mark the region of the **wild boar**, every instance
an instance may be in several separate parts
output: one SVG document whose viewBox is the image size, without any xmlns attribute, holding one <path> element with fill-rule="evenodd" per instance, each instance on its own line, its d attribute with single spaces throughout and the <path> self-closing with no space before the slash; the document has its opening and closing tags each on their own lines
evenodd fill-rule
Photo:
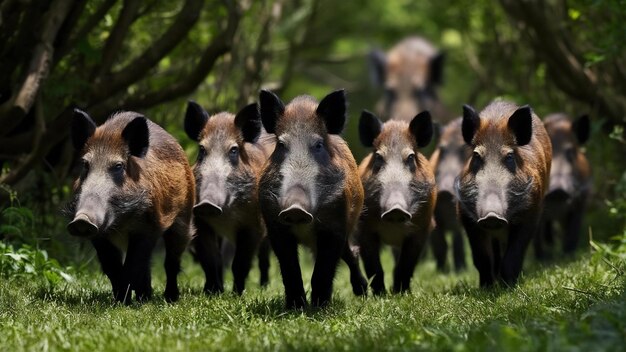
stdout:
<svg viewBox="0 0 626 352">
<path fill-rule="evenodd" d="M 580 235 L 585 209 L 591 186 L 591 171 L 589 163 L 581 148 L 588 140 L 590 133 L 590 120 L 588 115 L 582 115 L 572 122 L 566 114 L 552 114 L 545 118 L 544 124 L 551 141 L 553 150 L 549 187 L 545 199 L 544 222 L 534 243 L 536 257 L 541 260 L 551 258 L 551 248 L 545 248 L 544 244 L 550 246 L 554 243 L 553 228 L 554 222 L 560 223 L 562 234 L 562 249 L 565 254 L 572 254 L 578 247 Z"/>
<path fill-rule="evenodd" d="M 430 114 L 427 110 L 415 116 L 410 123 L 398 120 L 391 120 L 383 124 L 376 116 L 367 111 L 363 111 L 359 124 L 360 140 L 364 146 L 373 148 L 373 152 L 366 156 L 359 166 L 359 172 L 365 191 L 365 209 L 361 218 L 358 235 L 361 255 L 374 295 L 385 294 L 384 275 L 380 260 L 380 244 L 388 244 L 399 249 L 394 274 L 393 292 L 400 293 L 410 290 L 410 281 L 432 227 L 432 219 L 436 198 L 436 187 L 434 174 L 428 160 L 418 150 L 429 144 L 433 134 L 433 127 Z"/>
<path fill-rule="evenodd" d="M 418 36 L 412 36 L 404 39 L 398 43 L 386 53 L 379 50 L 372 51 L 369 56 L 370 68 L 372 79 L 377 86 L 381 86 L 384 90 L 384 96 L 376 107 L 377 114 L 385 120 L 392 119 L 400 119 L 408 122 L 419 112 L 423 110 L 430 110 L 442 122 L 446 122 L 453 118 L 440 101 L 436 90 L 443 83 L 443 71 L 445 55 L 426 39 Z"/>
<path fill-rule="evenodd" d="M 206 281 L 204 289 L 207 293 L 223 292 L 223 265 L 220 246 L 222 237 L 235 246 L 232 268 L 234 281 L 233 290 L 239 294 L 243 292 L 254 256 L 265 233 L 265 228 L 260 213 L 257 192 L 259 174 L 274 145 L 272 138 L 263 131 L 256 103 L 248 105 L 235 115 L 227 112 L 222 112 L 211 116 L 197 103 L 190 101 L 187 108 L 184 125 L 187 135 L 198 143 L 198 158 L 193 168 L 196 184 L 196 204 L 193 209 L 195 225 L 197 229 L 197 235 L 193 241 L 196 257 L 205 271 Z M 267 273 L 269 264 L 267 246 L 259 252 L 259 264 L 263 285 L 267 284 Z"/>
<path fill-rule="evenodd" d="M 299 243 L 311 248 L 315 256 L 315 263 L 311 283 L 311 300 L 313 306 L 325 306 L 331 301 L 333 281 L 339 258 L 343 258 L 351 269 L 351 281 L 354 293 L 363 294 L 367 287 L 367 283 L 361 273 L 348 243 L 348 238 L 354 231 L 363 203 L 363 190 L 357 171 L 357 165 L 346 143 L 340 136 L 346 121 L 346 98 L 343 90 L 332 92 L 318 103 L 310 96 L 299 96 L 286 105 L 272 92 L 263 89 L 260 94 L 260 109 L 263 125 L 268 132 L 276 135 L 276 146 L 260 177 L 259 194 L 261 209 L 273 250 L 278 259 L 285 289 L 287 307 L 300 308 L 307 304 L 298 257 L 297 247 Z"/>
<path fill-rule="evenodd" d="M 454 184 L 471 152 L 463 140 L 461 129 L 462 118 L 460 117 L 448 123 L 442 130 L 440 138 L 436 148 L 430 159 L 430 163 L 434 170 L 438 192 L 434 215 L 436 225 L 430 237 L 434 256 L 436 260 L 438 271 L 445 272 L 448 268 L 447 260 L 448 246 L 446 236 L 447 232 L 452 232 L 452 250 L 455 270 L 459 271 L 464 269 L 466 265 L 463 230 L 457 216 L 457 199 Z"/>
<path fill-rule="evenodd" d="M 459 201 L 460 218 L 468 236 L 474 264 L 479 272 L 481 288 L 492 286 L 496 280 L 501 280 L 507 285 L 515 285 L 522 270 L 525 252 L 538 227 L 543 205 L 544 195 L 548 187 L 552 150 L 549 138 L 543 124 L 528 105 L 520 107 L 506 101 L 496 101 L 491 103 L 479 114 L 467 104 L 463 108 L 462 135 L 473 154 L 466 162 L 456 185 Z"/>
<path fill-rule="evenodd" d="M 176 278 L 180 270 L 181 256 L 190 241 L 192 209 L 194 202 L 195 185 L 193 175 L 184 152 L 176 140 L 163 129 L 136 112 L 122 112 L 112 115 L 105 123 L 98 127 L 84 111 L 75 110 L 71 128 L 71 136 L 75 149 L 80 152 L 82 171 L 74 186 L 75 197 L 71 211 L 73 219 L 66 227 L 73 236 L 90 239 L 95 249 L 103 271 L 111 282 L 114 296 L 117 301 L 130 303 L 133 290 L 139 302 L 148 299 L 152 296 L 150 265 L 151 255 L 158 239 L 163 237 L 166 251 L 165 266 L 167 281 L 165 291 L 166 300 L 175 301 L 180 297 Z"/>
</svg>

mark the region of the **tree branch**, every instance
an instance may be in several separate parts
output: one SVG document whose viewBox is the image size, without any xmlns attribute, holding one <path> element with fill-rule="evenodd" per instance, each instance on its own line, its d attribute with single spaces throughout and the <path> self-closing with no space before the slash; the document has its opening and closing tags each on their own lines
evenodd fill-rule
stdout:
<svg viewBox="0 0 626 352">
<path fill-rule="evenodd" d="M 53 46 L 54 40 L 61 25 L 69 12 L 72 2 L 71 0 L 57 0 L 52 3 L 48 12 L 45 17 L 44 22 L 36 42 L 26 75 L 19 89 L 7 103 L 0 107 L 0 126 L 3 126 L 11 120 L 20 120 L 31 108 L 42 84 L 45 80 L 49 72 L 54 51 Z"/>
<path fill-rule="evenodd" d="M 179 97 L 190 93 L 202 82 L 211 71 L 215 63 L 219 58 L 230 50 L 232 41 L 239 24 L 242 15 L 239 7 L 235 5 L 229 8 L 228 21 L 225 29 L 215 37 L 202 54 L 200 59 L 194 69 L 175 83 L 162 90 L 133 95 L 119 101 L 113 99 L 109 99 L 103 103 L 90 107 L 89 111 L 95 116 L 103 116 L 115 109 L 121 109 L 136 110 L 148 108 L 153 106 Z"/>
<path fill-rule="evenodd" d="M 143 77 L 165 56 L 185 37 L 199 18 L 201 8 L 203 4 L 203 0 L 187 0 L 173 23 L 163 35 L 149 48 L 141 55 L 121 70 L 99 80 L 93 86 L 98 88 L 92 92 L 90 101 L 101 101 L 114 95 L 131 84 L 139 80 Z"/>
<path fill-rule="evenodd" d="M 108 73 L 113 64 L 115 59 L 119 53 L 121 47 L 131 25 L 133 23 L 140 8 L 141 1 L 135 0 L 125 0 L 116 23 L 115 24 L 106 42 L 102 52 L 102 59 L 99 65 L 94 70 L 93 78 L 99 77 L 95 80 L 103 79 L 101 78 Z"/>
</svg>

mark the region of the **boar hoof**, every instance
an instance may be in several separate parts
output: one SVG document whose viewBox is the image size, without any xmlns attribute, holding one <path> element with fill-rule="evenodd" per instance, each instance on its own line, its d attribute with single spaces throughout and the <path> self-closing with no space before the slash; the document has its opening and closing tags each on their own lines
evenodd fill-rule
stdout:
<svg viewBox="0 0 626 352">
<path fill-rule="evenodd" d="M 207 201 L 203 201 L 193 207 L 194 216 L 202 218 L 213 217 L 222 215 L 223 211 L 221 207 L 213 203 Z"/>
<path fill-rule="evenodd" d="M 98 227 L 91 221 L 87 215 L 83 214 L 79 214 L 74 218 L 75 219 L 66 226 L 71 235 L 79 237 L 90 237 L 96 235 L 98 232 Z"/>
<path fill-rule="evenodd" d="M 282 223 L 288 225 L 295 225 L 308 224 L 313 221 L 313 216 L 299 205 L 293 205 L 288 208 L 284 210 L 279 213 L 279 218 Z"/>
<path fill-rule="evenodd" d="M 507 220 L 501 216 L 493 212 L 489 212 L 486 216 L 483 217 L 478 220 L 478 225 L 485 229 L 492 230 L 500 229 L 504 227 L 508 224 Z"/>
<path fill-rule="evenodd" d="M 405 210 L 400 208 L 401 207 L 395 207 L 385 212 L 381 215 L 382 220 L 387 222 L 396 223 L 402 223 L 410 220 L 412 216 L 410 213 Z"/>
</svg>

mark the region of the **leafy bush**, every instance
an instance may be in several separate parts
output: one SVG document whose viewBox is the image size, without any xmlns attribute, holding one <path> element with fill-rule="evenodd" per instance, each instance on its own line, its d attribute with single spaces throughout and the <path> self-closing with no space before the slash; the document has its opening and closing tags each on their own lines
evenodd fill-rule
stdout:
<svg viewBox="0 0 626 352">
<path fill-rule="evenodd" d="M 63 282 L 74 282 L 74 277 L 68 273 L 72 268 L 64 268 L 59 264 L 57 260 L 50 258 L 45 250 L 34 248 L 28 245 L 23 245 L 19 248 L 15 248 L 11 245 L 0 241 L 0 277 L 6 278 L 42 279 L 51 286 L 55 286 Z"/>
</svg>

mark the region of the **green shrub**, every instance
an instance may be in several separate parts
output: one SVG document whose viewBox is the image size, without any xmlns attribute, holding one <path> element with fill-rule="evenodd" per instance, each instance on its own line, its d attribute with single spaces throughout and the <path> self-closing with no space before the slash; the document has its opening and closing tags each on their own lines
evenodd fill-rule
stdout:
<svg viewBox="0 0 626 352">
<path fill-rule="evenodd" d="M 64 268 L 59 264 L 57 260 L 50 258 L 45 250 L 34 248 L 28 245 L 23 245 L 19 248 L 15 248 L 11 245 L 4 242 L 0 242 L 0 276 L 5 279 L 9 278 L 40 279 L 53 287 L 63 282 L 74 282 L 74 277 L 68 273 L 72 268 Z"/>
</svg>

